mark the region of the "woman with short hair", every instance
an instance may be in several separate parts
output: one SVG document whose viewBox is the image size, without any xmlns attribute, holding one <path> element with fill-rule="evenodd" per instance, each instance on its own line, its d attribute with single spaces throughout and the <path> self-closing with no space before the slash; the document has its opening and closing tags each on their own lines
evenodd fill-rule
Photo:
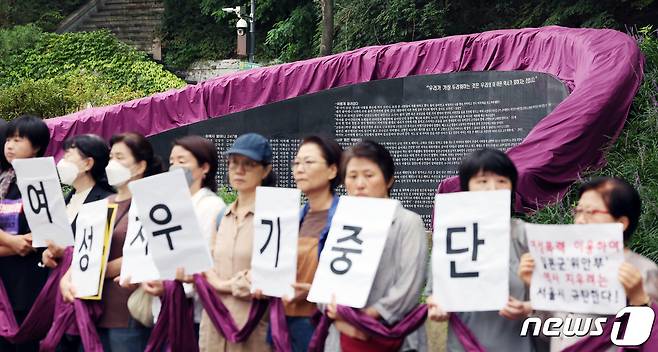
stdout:
<svg viewBox="0 0 658 352">
<path fill-rule="evenodd" d="M 419 215 L 399 205 L 395 211 L 393 219 L 375 276 L 366 305 L 362 311 L 369 316 L 389 325 L 399 322 L 418 305 L 426 277 L 427 247 L 427 240 L 423 221 Z M 342 172 L 345 187 L 349 196 L 382 198 L 389 198 L 394 181 L 395 165 L 389 152 L 378 143 L 366 140 L 358 143 L 349 149 L 344 155 Z M 327 315 L 334 320 L 334 328 L 331 329 L 324 348 L 329 351 L 341 350 L 345 352 L 354 351 L 399 351 L 403 346 L 405 339 L 386 339 L 374 336 L 370 336 L 343 320 L 337 312 L 335 304 L 327 307 Z M 406 348 L 421 351 L 425 350 L 424 339 L 408 339 Z M 425 334 L 422 326 L 416 333 Z"/>
<path fill-rule="evenodd" d="M 252 299 L 250 274 L 254 227 L 253 223 L 255 207 L 256 187 L 261 186 L 274 186 L 276 179 L 272 169 L 272 149 L 268 140 L 257 133 L 250 133 L 239 136 L 230 148 L 225 153 L 228 157 L 228 177 L 231 188 L 237 192 L 237 200 L 228 206 L 222 218 L 216 234 L 211 240 L 210 245 L 215 267 L 204 274 L 208 282 L 213 287 L 239 328 L 243 327 L 247 321 Z M 201 351 L 267 351 L 272 348 L 266 343 L 267 327 L 267 314 L 262 318 L 249 337 L 242 343 L 231 343 L 218 332 L 204 310 L 201 322 L 199 341 Z"/>
<path fill-rule="evenodd" d="M 636 189 L 623 179 L 610 177 L 599 177 L 586 182 L 581 186 L 578 192 L 578 202 L 574 210 L 574 224 L 621 223 L 623 226 L 624 256 L 624 262 L 618 270 L 618 279 L 625 291 L 628 301 L 628 305 L 639 306 L 649 306 L 653 303 L 658 302 L 658 267 L 654 261 L 634 252 L 628 247 L 630 240 L 638 225 L 641 214 L 641 198 Z M 573 348 L 582 339 L 587 339 L 587 337 L 568 337 L 562 334 L 550 338 L 550 351 L 561 351 L 567 348 Z M 536 262 L 529 253 L 521 257 L 521 262 L 518 272 L 519 277 L 529 286 Z M 602 316 L 593 314 L 577 314 L 566 312 L 538 312 L 543 317 L 558 317 L 564 319 L 590 318 L 594 319 Z M 604 351 L 614 351 L 619 348 L 610 342 L 609 347 Z"/>
</svg>

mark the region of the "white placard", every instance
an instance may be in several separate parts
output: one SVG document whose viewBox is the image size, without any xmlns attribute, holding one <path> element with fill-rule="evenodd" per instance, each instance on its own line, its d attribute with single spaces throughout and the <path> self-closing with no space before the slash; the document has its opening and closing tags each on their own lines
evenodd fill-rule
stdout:
<svg viewBox="0 0 658 352">
<path fill-rule="evenodd" d="M 526 224 L 529 249 L 535 263 L 530 289 L 530 296 L 533 308 L 537 310 L 560 311 L 579 313 L 607 314 L 615 314 L 626 305 L 626 297 L 624 289 L 618 279 L 618 270 L 624 260 L 623 247 L 623 226 L 619 223 L 609 224 L 548 225 Z"/>
<path fill-rule="evenodd" d="M 133 196 L 133 203 L 137 204 L 139 217 L 143 226 L 150 234 L 148 241 L 148 247 L 162 280 L 171 280 L 176 278 L 176 268 L 183 268 L 186 274 L 191 274 L 203 272 L 212 268 L 212 261 L 207 242 L 203 237 L 201 229 L 196 216 L 188 186 L 182 168 L 149 177 L 128 183 Z"/>
<path fill-rule="evenodd" d="M 258 187 L 256 191 L 256 201 L 254 219 L 254 238 L 251 265 L 251 291 L 261 290 L 264 295 L 275 297 L 284 297 L 293 298 L 295 292 L 292 286 L 296 281 L 297 265 L 297 251 L 301 202 L 301 191 L 297 189 L 266 187 Z"/>
<path fill-rule="evenodd" d="M 449 312 L 486 311 L 500 310 L 505 306 L 509 295 L 509 263 L 511 204 L 511 194 L 509 190 L 500 191 L 462 192 L 435 195 L 433 244 L 432 255 L 433 295 L 442 308 Z"/>
<path fill-rule="evenodd" d="M 76 233 L 73 257 L 71 265 L 72 271 L 72 282 L 75 288 L 76 297 L 83 298 L 94 296 L 100 296 L 111 242 L 111 231 L 107 228 L 108 216 L 108 199 L 103 199 L 97 201 L 83 204 L 80 209 L 78 215 L 78 219 L 76 223 Z"/>
<path fill-rule="evenodd" d="M 128 215 L 129 219 L 127 231 L 123 249 L 123 256 L 121 270 L 121 282 L 125 282 L 128 278 L 132 284 L 141 282 L 160 279 L 160 275 L 151 255 L 148 251 L 148 239 L 151 235 L 144 229 L 142 224 L 139 220 L 137 205 L 132 202 Z"/>
<path fill-rule="evenodd" d="M 341 196 L 339 201 L 324 248 L 321 254 L 317 270 L 307 299 L 311 302 L 322 303 L 330 303 L 334 294 L 338 304 L 344 305 L 356 308 L 363 308 L 366 304 L 393 219 L 396 207 L 400 206 L 397 200 L 377 198 Z"/>
<path fill-rule="evenodd" d="M 22 197 L 24 212 L 32 233 L 33 247 L 47 247 L 46 241 L 49 240 L 62 247 L 73 245 L 74 239 L 70 223 L 66 214 L 66 207 L 53 157 L 44 157 L 40 158 L 16 159 L 11 163 L 16 173 L 17 181 Z"/>
</svg>

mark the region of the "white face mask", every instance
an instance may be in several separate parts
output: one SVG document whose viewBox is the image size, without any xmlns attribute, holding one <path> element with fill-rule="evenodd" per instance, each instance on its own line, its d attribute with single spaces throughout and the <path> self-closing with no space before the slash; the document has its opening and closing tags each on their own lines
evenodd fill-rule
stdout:
<svg viewBox="0 0 658 352">
<path fill-rule="evenodd" d="M 71 186 L 77 178 L 80 173 L 79 167 L 74 163 L 64 159 L 61 159 L 57 165 L 57 169 L 60 179 L 61 183 L 67 185 Z"/>
<path fill-rule="evenodd" d="M 109 185 L 114 186 L 118 186 L 123 184 L 130 180 L 132 176 L 131 170 L 115 160 L 111 160 L 108 164 L 106 168 L 106 172 Z"/>
</svg>

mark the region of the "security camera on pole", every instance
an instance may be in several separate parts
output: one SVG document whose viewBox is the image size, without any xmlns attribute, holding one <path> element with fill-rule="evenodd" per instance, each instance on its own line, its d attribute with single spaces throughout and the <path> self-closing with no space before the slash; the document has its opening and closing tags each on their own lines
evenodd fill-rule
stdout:
<svg viewBox="0 0 658 352">
<path fill-rule="evenodd" d="M 238 6 L 231 8 L 223 8 L 222 11 L 229 13 L 235 13 L 239 19 L 236 24 L 237 32 L 237 55 L 243 57 L 247 56 L 250 63 L 254 63 L 255 41 L 255 0 L 251 0 L 251 7 L 249 16 L 246 13 L 244 7 Z M 249 37 L 245 36 L 249 27 Z"/>
</svg>

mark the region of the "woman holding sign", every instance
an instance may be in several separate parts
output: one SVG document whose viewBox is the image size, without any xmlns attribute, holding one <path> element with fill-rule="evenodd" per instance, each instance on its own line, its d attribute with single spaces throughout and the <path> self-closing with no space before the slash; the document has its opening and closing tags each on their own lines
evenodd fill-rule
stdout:
<svg viewBox="0 0 658 352">
<path fill-rule="evenodd" d="M 389 326 L 402 320 L 418 305 L 426 277 L 427 247 L 427 239 L 423 222 L 418 214 L 399 206 L 396 210 L 393 220 L 366 305 L 362 311 L 367 315 Z M 348 195 L 360 197 L 389 198 L 394 181 L 394 162 L 389 152 L 378 143 L 371 141 L 361 141 L 346 152 L 343 162 L 343 172 L 344 182 Z M 327 350 L 333 350 L 352 351 L 399 351 L 405 344 L 404 349 L 423 351 L 427 348 L 424 336 L 424 326 L 405 338 L 384 338 L 371 335 L 348 323 L 340 316 L 334 303 L 327 307 L 327 315 L 334 320 L 335 329 L 331 329 L 325 345 Z"/>
<path fill-rule="evenodd" d="M 501 311 L 461 312 L 455 314 L 451 319 L 448 330 L 447 351 L 461 351 L 466 350 L 464 340 L 468 336 L 452 325 L 458 323 L 471 333 L 469 335 L 488 351 L 536 351 L 535 343 L 531 337 L 519 337 L 522 325 L 522 319 L 528 316 L 531 311 L 529 302 L 525 302 L 528 293 L 525 287 L 515 274 L 522 254 L 528 252 L 525 235 L 524 222 L 518 219 L 512 218 L 510 238 L 510 264 L 509 287 L 510 296 L 506 306 Z M 459 168 L 459 178 L 462 191 L 478 191 L 511 190 L 513 199 L 518 176 L 516 167 L 509 157 L 503 152 L 495 149 L 486 148 L 474 152 L 463 159 Z M 442 310 L 435 297 L 431 296 L 432 280 L 431 275 L 427 287 L 430 295 L 427 300 L 429 309 L 428 315 L 431 320 L 440 321 L 448 320 L 449 315 Z"/>
<path fill-rule="evenodd" d="M 30 230 L 23 210 L 21 194 L 16 183 L 16 174 L 11 165 L 13 160 L 43 156 L 50 139 L 49 131 L 45 123 L 39 118 L 32 116 L 24 115 L 9 122 L 5 133 L 4 154 L 3 165 L 0 180 L 0 278 L 6 290 L 16 321 L 20 324 L 27 315 L 46 281 L 48 276 L 48 269 L 39 267 L 41 252 L 36 252 L 32 245 Z M 0 337 L 0 351 L 38 351 L 39 347 L 38 341 L 31 341 L 14 345 Z"/>
<path fill-rule="evenodd" d="M 311 318 L 317 311 L 316 305 L 306 300 L 318 263 L 318 258 L 326 240 L 339 198 L 335 193 L 336 189 L 340 184 L 340 165 L 342 154 L 342 148 L 334 140 L 319 136 L 310 136 L 303 139 L 292 162 L 291 167 L 297 187 L 304 193 L 308 200 L 303 209 L 300 224 L 298 247 L 297 272 L 297 281 L 295 285 L 295 296 L 284 302 L 287 324 L 290 336 L 290 341 L 294 352 L 307 350 L 314 328 L 311 322 Z"/>
<path fill-rule="evenodd" d="M 574 224 L 621 223 L 623 227 L 624 255 L 625 260 L 618 270 L 618 279 L 625 291 L 628 301 L 628 305 L 637 306 L 650 306 L 658 301 L 658 266 L 651 260 L 630 250 L 628 246 L 632 235 L 638 226 L 641 213 L 641 198 L 637 191 L 628 183 L 620 178 L 600 177 L 584 183 L 578 191 L 579 200 L 574 210 Z M 588 337 L 567 337 L 562 334 L 550 338 L 550 351 L 561 351 L 568 348 L 574 351 L 579 350 L 591 342 Z M 520 278 L 529 286 L 535 266 L 532 256 L 528 253 L 522 257 L 518 273 Z M 563 312 L 546 312 L 551 316 L 565 318 L 595 318 L 600 316 L 595 315 L 575 314 Z M 607 351 L 613 351 L 619 348 L 613 345 L 608 336 L 605 336 L 609 343 Z"/>
<path fill-rule="evenodd" d="M 239 136 L 230 148 L 225 153 L 228 157 L 228 177 L 230 185 L 237 193 L 237 200 L 228 206 L 223 216 L 216 235 L 211 239 L 211 251 L 215 262 L 214 269 L 205 273 L 206 278 L 226 307 L 238 327 L 244 326 L 247 320 L 252 298 L 250 291 L 250 270 L 254 232 L 253 221 L 255 206 L 256 187 L 261 186 L 274 186 L 276 181 L 272 168 L 272 151 L 269 141 L 259 134 L 251 133 Z M 271 349 L 266 341 L 267 321 L 263 318 L 253 332 L 244 342 L 236 344 L 231 343 L 218 333 L 205 311 L 201 322 L 199 344 L 202 351 L 267 351 Z"/>
<path fill-rule="evenodd" d="M 65 197 L 67 215 L 75 235 L 75 222 L 79 210 L 82 204 L 91 202 L 106 198 L 113 194 L 114 190 L 108 185 L 105 169 L 109 161 L 109 148 L 104 140 L 94 134 L 84 134 L 70 138 L 64 142 L 63 147 L 65 153 L 62 159 L 57 163 L 57 170 L 62 184 L 72 187 L 72 191 Z M 50 244 L 42 255 L 42 263 L 52 269 L 58 265 L 58 259 L 63 256 L 65 248 Z"/>
<path fill-rule="evenodd" d="M 113 136 L 110 141 L 110 160 L 105 170 L 107 174 L 109 184 L 117 190 L 117 194 L 110 197 L 109 201 L 118 205 L 103 288 L 102 296 L 103 312 L 97 324 L 100 337 L 105 351 L 143 351 L 147 343 L 150 331 L 131 317 L 127 307 L 127 302 L 134 288 L 123 288 L 114 279 L 120 275 L 123 248 L 128 224 L 128 213 L 131 203 L 132 195 L 128 187 L 128 182 L 160 173 L 162 169 L 160 160 L 155 156 L 152 146 L 143 135 L 129 132 Z M 63 298 L 70 303 L 75 299 L 75 292 L 69 271 L 62 280 L 61 287 Z"/>
<path fill-rule="evenodd" d="M 169 158 L 170 170 L 183 169 L 192 197 L 194 207 L 204 238 L 209 242 L 216 229 L 216 221 L 217 217 L 227 205 L 217 195 L 216 175 L 218 166 L 216 148 L 210 140 L 195 135 L 191 135 L 175 140 Z M 194 298 L 194 321 L 197 334 L 202 315 L 203 307 L 191 283 L 183 283 L 186 294 Z M 165 290 L 161 281 L 149 281 L 143 283 L 142 286 L 146 292 L 154 296 L 161 296 Z M 154 306 L 154 319 L 158 317 L 160 305 L 159 299 Z"/>
</svg>

